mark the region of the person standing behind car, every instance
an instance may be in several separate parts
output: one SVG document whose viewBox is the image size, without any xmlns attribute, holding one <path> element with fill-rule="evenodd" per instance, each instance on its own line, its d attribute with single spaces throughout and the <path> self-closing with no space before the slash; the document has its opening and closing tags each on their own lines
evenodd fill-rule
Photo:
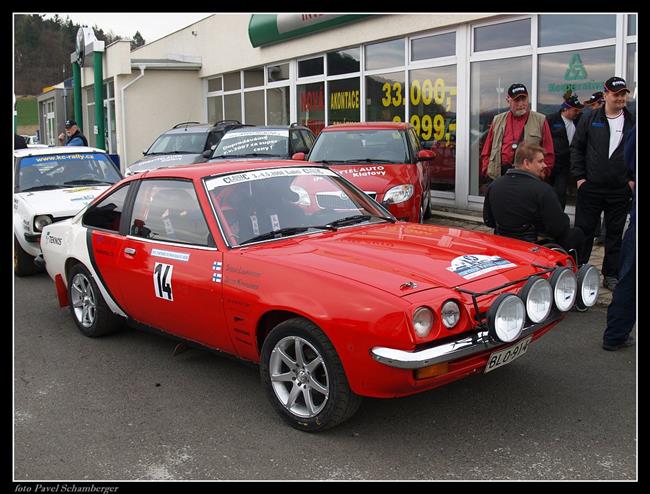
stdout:
<svg viewBox="0 0 650 494">
<path fill-rule="evenodd" d="M 571 173 L 577 182 L 575 225 L 585 232 L 586 242 L 580 264 L 588 262 L 592 249 L 595 230 L 602 211 L 604 214 L 606 234 L 605 251 L 602 268 L 604 279 L 603 286 L 611 290 L 616 287 L 622 233 L 630 206 L 631 192 L 634 186 L 634 175 L 625 166 L 623 152 L 623 136 L 634 126 L 634 118 L 626 107 L 628 90 L 624 78 L 612 77 L 605 82 L 604 90 L 605 106 L 580 119 L 571 147 Z"/>
<path fill-rule="evenodd" d="M 81 132 L 75 120 L 66 120 L 65 125 L 65 134 L 61 133 L 58 137 L 59 141 L 62 145 L 69 146 L 88 146 L 88 142 L 85 136 Z M 64 142 L 64 138 L 65 140 L 65 145 Z"/>
<path fill-rule="evenodd" d="M 554 154 L 552 138 L 548 123 L 544 115 L 529 109 L 529 101 L 527 88 L 524 84 L 516 83 L 508 88 L 506 100 L 510 107 L 509 111 L 498 114 L 493 118 L 488 134 L 481 153 L 481 175 L 495 179 L 503 175 L 512 166 L 517 148 L 522 142 L 541 145 L 545 151 L 546 173 L 550 173 L 554 164 Z"/>
<path fill-rule="evenodd" d="M 604 101 L 603 92 L 597 91 L 592 94 L 587 100 L 583 101 L 584 107 L 582 114 L 586 115 L 594 111 L 600 109 L 604 105 Z"/>
<path fill-rule="evenodd" d="M 618 271 L 619 281 L 614 290 L 612 300 L 607 311 L 607 326 L 603 335 L 602 348 L 609 351 L 614 351 L 634 344 L 634 339 L 630 334 L 636 321 L 636 190 L 634 190 L 632 207 L 630 215 L 630 223 L 622 241 L 619 272 Z M 636 125 L 626 135 L 624 147 L 624 158 L 626 165 L 632 174 L 635 175 L 636 165 Z"/>
<path fill-rule="evenodd" d="M 563 210 L 566 205 L 566 192 L 570 175 L 570 145 L 573 139 L 576 128 L 576 124 L 579 120 L 581 112 L 584 106 L 578 99 L 577 95 L 571 95 L 563 102 L 559 111 L 546 117 L 552 134 L 555 157 L 555 163 L 548 181 L 553 187 L 557 195 Z"/>
</svg>

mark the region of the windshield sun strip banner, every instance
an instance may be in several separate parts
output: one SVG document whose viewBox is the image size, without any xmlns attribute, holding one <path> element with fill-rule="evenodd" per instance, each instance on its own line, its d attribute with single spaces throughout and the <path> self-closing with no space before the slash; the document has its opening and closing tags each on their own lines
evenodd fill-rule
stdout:
<svg viewBox="0 0 650 494">
<path fill-rule="evenodd" d="M 265 130 L 262 132 L 257 133 L 249 132 L 241 132 L 231 131 L 227 133 L 222 137 L 222 141 L 231 139 L 239 137 L 255 137 L 257 138 L 269 136 L 273 136 L 288 137 L 290 131 L 286 130 Z"/>
<path fill-rule="evenodd" d="M 250 171 L 212 178 L 205 181 L 207 189 L 211 191 L 218 187 L 259 180 L 277 177 L 296 176 L 338 176 L 334 171 L 322 168 L 282 168 L 278 169 L 271 169 Z"/>
</svg>

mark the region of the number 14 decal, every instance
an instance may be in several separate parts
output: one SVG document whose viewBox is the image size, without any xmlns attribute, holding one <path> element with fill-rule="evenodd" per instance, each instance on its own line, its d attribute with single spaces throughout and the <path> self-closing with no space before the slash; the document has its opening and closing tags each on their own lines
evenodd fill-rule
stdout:
<svg viewBox="0 0 650 494">
<path fill-rule="evenodd" d="M 156 262 L 153 275 L 153 279 L 156 296 L 173 302 L 172 289 L 172 279 L 173 265 Z"/>
</svg>

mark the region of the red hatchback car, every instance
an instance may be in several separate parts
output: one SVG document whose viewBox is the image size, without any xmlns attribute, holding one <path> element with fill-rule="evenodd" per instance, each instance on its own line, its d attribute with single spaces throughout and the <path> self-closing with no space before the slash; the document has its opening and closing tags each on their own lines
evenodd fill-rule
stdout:
<svg viewBox="0 0 650 494">
<path fill-rule="evenodd" d="M 296 153 L 293 158 L 299 160 L 307 159 L 311 162 L 325 165 L 336 171 L 383 205 L 400 220 L 421 223 L 430 213 L 430 164 L 436 155 L 434 151 L 423 149 L 413 127 L 407 123 L 385 122 L 367 122 L 331 125 L 322 130 L 307 158 L 303 153 Z M 331 203 L 337 199 L 329 196 L 317 196 L 318 202 L 325 201 Z"/>
<path fill-rule="evenodd" d="M 128 177 L 112 187 L 73 218 L 45 226 L 40 240 L 46 267 L 55 284 L 61 306 L 69 306 L 74 322 L 85 336 L 96 337 L 118 330 L 125 321 L 136 328 L 152 328 L 185 341 L 259 363 L 262 384 L 276 412 L 293 427 L 307 431 L 323 430 L 346 420 L 356 412 L 362 396 L 390 398 L 426 391 L 476 373 L 493 371 L 535 348 L 535 340 L 555 326 L 576 303 L 583 308 L 596 303 L 600 273 L 588 264 L 578 269 L 570 256 L 529 243 L 461 229 L 401 222 L 356 187 L 327 167 L 287 161 L 252 162 L 240 161 L 158 169 Z M 322 207 L 310 201 L 319 192 L 340 198 L 337 207 Z"/>
</svg>

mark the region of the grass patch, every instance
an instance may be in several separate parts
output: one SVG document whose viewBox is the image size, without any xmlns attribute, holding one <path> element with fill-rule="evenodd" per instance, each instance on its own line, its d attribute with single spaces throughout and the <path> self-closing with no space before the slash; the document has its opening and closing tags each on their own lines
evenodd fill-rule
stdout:
<svg viewBox="0 0 650 494">
<path fill-rule="evenodd" d="M 17 115 L 16 120 L 17 126 L 39 125 L 37 98 L 34 96 L 16 97 L 16 107 Z"/>
</svg>

